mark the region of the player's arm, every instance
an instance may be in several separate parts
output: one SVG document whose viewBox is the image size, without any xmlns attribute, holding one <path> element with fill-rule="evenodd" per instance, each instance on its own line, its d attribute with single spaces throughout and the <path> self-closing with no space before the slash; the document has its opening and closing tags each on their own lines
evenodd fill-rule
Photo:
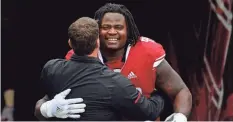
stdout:
<svg viewBox="0 0 233 122">
<path fill-rule="evenodd" d="M 111 91 L 112 97 L 113 106 L 118 110 L 119 110 L 121 114 L 125 117 L 130 119 L 131 120 L 138 120 L 136 121 L 143 120 L 150 120 L 154 121 L 159 116 L 162 111 L 164 107 L 164 103 L 163 98 L 160 97 L 162 96 L 157 95 L 156 92 L 151 95 L 151 98 L 147 98 L 140 93 L 132 84 L 130 80 L 122 76 L 118 78 L 116 82 L 117 84 L 115 89 Z"/>
<path fill-rule="evenodd" d="M 46 94 L 42 99 L 38 100 L 36 104 L 34 114 L 37 118 L 39 120 L 44 121 L 48 118 L 46 118 L 41 114 L 40 108 L 42 105 L 44 103 L 50 100 Z"/>
<path fill-rule="evenodd" d="M 83 109 L 87 106 L 81 102 L 84 100 L 81 98 L 65 99 L 65 97 L 70 93 L 71 89 L 67 89 L 67 90 L 60 92 L 62 93 L 56 94 L 53 98 L 51 97 L 53 96 L 49 95 L 51 87 L 53 86 L 51 83 L 49 76 L 51 75 L 51 73 L 49 69 L 50 66 L 55 64 L 54 63 L 58 60 L 51 60 L 47 62 L 43 68 L 41 75 L 40 81 L 41 81 L 44 87 L 45 91 L 47 95 L 43 98 L 37 102 L 35 109 L 35 116 L 40 120 L 45 120 L 45 118 L 50 118 L 54 117 L 59 118 L 80 118 L 80 117 L 79 113 L 83 113 L 85 110 Z"/>
<path fill-rule="evenodd" d="M 160 88 L 173 100 L 174 100 L 173 104 L 174 110 L 176 113 L 181 113 L 187 117 L 188 117 L 191 111 L 192 103 L 192 96 L 188 88 L 183 81 L 176 71 L 170 66 L 168 62 L 164 59 L 156 68 L 157 68 L 156 72 L 157 78 L 156 82 L 156 86 Z"/>
<path fill-rule="evenodd" d="M 71 89 L 68 89 L 56 95 L 51 101 L 47 95 L 41 99 L 36 103 L 35 112 L 36 113 L 34 113 L 37 118 L 42 121 L 44 120 L 48 120 L 53 117 L 60 118 L 80 118 L 80 113 L 83 113 L 85 110 L 86 105 L 82 103 L 83 101 L 84 100 L 80 98 L 66 99 L 64 98 L 70 93 Z M 57 109 L 58 107 L 59 109 L 59 110 Z"/>
</svg>

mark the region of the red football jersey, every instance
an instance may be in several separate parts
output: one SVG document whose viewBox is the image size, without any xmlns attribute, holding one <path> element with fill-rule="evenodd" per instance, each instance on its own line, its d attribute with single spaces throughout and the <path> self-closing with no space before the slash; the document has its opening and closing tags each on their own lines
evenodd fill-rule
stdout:
<svg viewBox="0 0 233 122">
<path fill-rule="evenodd" d="M 65 59 L 70 60 L 70 59 L 74 53 L 74 52 L 75 51 L 72 50 L 68 51 L 68 52 L 65 57 Z"/>
<path fill-rule="evenodd" d="M 120 62 L 121 60 L 116 61 L 116 63 L 106 63 L 108 66 L 116 72 L 121 72 L 122 76 L 123 75 L 132 81 L 132 82 L 145 96 L 150 97 L 150 95 L 153 91 L 155 88 L 156 72 L 156 68 L 163 60 L 165 56 L 165 52 L 162 46 L 158 43 L 157 43 L 153 40 L 146 37 L 141 37 L 139 41 L 137 42 L 135 46 L 128 46 L 125 57 L 125 62 L 124 64 Z M 67 54 L 65 58 L 69 60 L 73 53 L 74 53 L 71 49 Z M 99 52 L 99 57 L 102 62 L 104 60 Z M 121 66 L 121 69 L 117 68 Z"/>
</svg>

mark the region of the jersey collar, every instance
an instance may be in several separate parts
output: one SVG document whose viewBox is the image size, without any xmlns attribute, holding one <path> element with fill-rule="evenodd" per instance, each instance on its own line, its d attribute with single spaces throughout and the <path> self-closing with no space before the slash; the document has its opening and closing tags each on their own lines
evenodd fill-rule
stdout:
<svg viewBox="0 0 233 122">
<path fill-rule="evenodd" d="M 125 62 L 127 60 L 131 47 L 130 43 L 127 47 L 125 53 L 124 51 L 124 55 L 122 59 L 122 62 Z M 102 55 L 100 51 L 98 53 L 98 57 L 103 64 L 107 61 Z"/>
</svg>

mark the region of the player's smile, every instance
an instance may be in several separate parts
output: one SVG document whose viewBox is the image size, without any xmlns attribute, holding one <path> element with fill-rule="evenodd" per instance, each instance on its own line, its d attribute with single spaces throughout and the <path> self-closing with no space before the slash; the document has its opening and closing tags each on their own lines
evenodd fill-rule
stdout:
<svg viewBox="0 0 233 122">
<path fill-rule="evenodd" d="M 118 46 L 120 42 L 120 40 L 116 38 L 107 38 L 105 39 L 106 45 L 108 45 L 110 47 L 118 47 Z"/>
<path fill-rule="evenodd" d="M 107 43 L 116 43 L 120 41 L 120 38 L 116 37 L 108 37 L 104 39 L 107 41 L 109 42 Z"/>
</svg>

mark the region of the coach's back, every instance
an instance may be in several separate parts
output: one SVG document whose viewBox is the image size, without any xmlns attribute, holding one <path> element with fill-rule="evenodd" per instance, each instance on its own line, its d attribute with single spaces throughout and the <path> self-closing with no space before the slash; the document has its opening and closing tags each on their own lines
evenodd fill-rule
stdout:
<svg viewBox="0 0 233 122">
<path fill-rule="evenodd" d="M 43 74 L 48 74 L 47 79 L 44 79 L 46 90 L 49 97 L 51 99 L 57 94 L 66 89 L 70 88 L 72 89 L 71 93 L 66 98 L 83 98 L 85 103 L 87 107 L 79 120 L 119 120 L 117 112 L 112 108 L 111 96 L 108 91 L 114 90 L 116 84 L 114 83 L 120 74 L 114 73 L 101 63 L 99 59 L 93 57 L 81 56 L 73 55 L 70 61 L 62 59 L 57 59 L 51 60 L 46 64 L 44 70 L 44 71 L 48 72 Z"/>
</svg>

